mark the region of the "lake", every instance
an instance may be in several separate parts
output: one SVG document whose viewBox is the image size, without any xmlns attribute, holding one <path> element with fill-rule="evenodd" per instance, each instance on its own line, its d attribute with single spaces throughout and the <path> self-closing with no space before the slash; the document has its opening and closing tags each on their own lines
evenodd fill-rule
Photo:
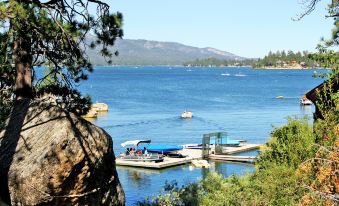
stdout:
<svg viewBox="0 0 339 206">
<path fill-rule="evenodd" d="M 103 102 L 109 104 L 109 112 L 101 115 L 94 123 L 103 128 L 112 136 L 116 155 L 125 150 L 120 145 L 123 141 L 138 139 L 150 139 L 155 143 L 187 144 L 192 143 L 201 143 L 203 134 L 220 131 L 227 132 L 230 138 L 243 139 L 251 143 L 265 143 L 274 127 L 285 124 L 289 116 L 302 117 L 306 115 L 312 118 L 313 106 L 300 107 L 299 102 L 300 97 L 306 92 L 321 83 L 322 79 L 315 79 L 311 75 L 322 70 L 256 70 L 249 68 L 198 68 L 176 67 L 97 67 L 87 81 L 82 82 L 79 88 L 83 94 L 89 94 L 94 102 Z M 194 168 L 187 165 L 175 167 L 163 170 L 151 170 L 122 167 L 117 167 L 118 174 L 126 194 L 126 205 L 132 205 L 137 201 L 158 193 L 163 187 L 166 181 L 177 181 L 179 185 L 185 184 L 199 180 L 210 171 L 215 171 L 226 176 L 234 174 L 242 174 L 255 169 L 250 165 L 219 162 L 211 162 L 212 167 L 208 169 Z M 180 119 L 180 114 L 186 109 L 192 111 L 194 116 L 192 119 L 184 120 Z M 284 96 L 284 99 L 277 99 L 276 96 Z"/>
</svg>

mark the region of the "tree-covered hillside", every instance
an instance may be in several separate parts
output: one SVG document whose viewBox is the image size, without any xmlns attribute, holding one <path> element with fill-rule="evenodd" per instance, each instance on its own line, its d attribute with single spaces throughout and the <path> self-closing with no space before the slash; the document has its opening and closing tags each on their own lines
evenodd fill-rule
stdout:
<svg viewBox="0 0 339 206">
<path fill-rule="evenodd" d="M 251 66 L 255 68 L 310 68 L 319 67 L 319 63 L 315 60 L 311 58 L 311 54 L 306 51 L 301 52 L 285 51 L 283 50 L 275 52 L 270 51 L 263 59 L 223 59 L 211 58 L 197 59 L 192 61 L 188 61 L 183 64 L 184 66 L 205 67 L 213 67 L 234 66 Z"/>
<path fill-rule="evenodd" d="M 247 66 L 251 65 L 257 61 L 256 59 L 228 59 L 230 60 L 224 59 L 211 58 L 207 58 L 205 59 L 197 59 L 193 61 L 188 61 L 183 64 L 184 66 L 203 67 L 214 67 L 233 66 Z"/>
<path fill-rule="evenodd" d="M 283 50 L 283 51 L 272 52 L 270 51 L 264 58 L 260 59 L 252 65 L 254 66 L 252 67 L 259 68 L 265 68 L 269 67 L 276 68 L 302 68 L 319 67 L 319 64 L 314 60 L 310 58 L 310 53 L 306 51 L 300 52 L 299 51 L 295 53 L 292 51 L 287 51 L 287 52 Z"/>
<path fill-rule="evenodd" d="M 184 62 L 191 61 L 198 58 L 199 59 L 211 58 L 220 59 L 232 60 L 239 59 L 246 59 L 244 58 L 228 52 L 219 50 L 212 48 L 202 48 L 194 47 L 173 42 L 163 42 L 147 40 L 142 40 L 124 39 L 117 41 L 115 47 L 118 48 L 119 54 L 117 57 L 112 58 L 112 61 L 110 65 L 178 65 L 182 65 Z M 88 55 L 94 65 L 108 65 L 104 58 L 99 55 L 101 53 L 96 49 L 92 50 L 87 50 Z M 91 36 L 88 36 L 88 41 L 91 41 Z M 108 48 L 114 50 L 113 46 Z"/>
</svg>

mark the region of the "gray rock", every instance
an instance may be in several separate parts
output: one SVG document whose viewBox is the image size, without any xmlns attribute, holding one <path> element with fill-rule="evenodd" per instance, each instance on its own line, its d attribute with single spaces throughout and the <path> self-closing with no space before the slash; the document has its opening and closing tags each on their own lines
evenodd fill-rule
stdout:
<svg viewBox="0 0 339 206">
<path fill-rule="evenodd" d="M 7 128 L 0 133 L 0 198 L 5 202 L 15 205 L 124 205 L 124 193 L 119 181 L 115 166 L 115 156 L 113 150 L 112 138 L 102 129 L 75 115 L 67 112 L 47 100 L 29 100 L 25 99 L 17 102 L 7 122 Z"/>
</svg>

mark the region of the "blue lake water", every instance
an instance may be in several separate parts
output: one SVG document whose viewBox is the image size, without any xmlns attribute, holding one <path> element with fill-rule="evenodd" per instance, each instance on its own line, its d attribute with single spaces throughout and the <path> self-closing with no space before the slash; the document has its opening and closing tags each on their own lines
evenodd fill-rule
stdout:
<svg viewBox="0 0 339 206">
<path fill-rule="evenodd" d="M 184 144 L 193 143 L 201 143 L 202 134 L 220 131 L 227 132 L 229 137 L 236 139 L 243 139 L 253 143 L 264 143 L 268 138 L 272 128 L 286 123 L 288 116 L 312 116 L 313 106 L 300 107 L 299 98 L 306 92 L 321 83 L 323 79 L 316 79 L 311 76 L 320 70 L 255 70 L 248 68 L 195 68 L 173 67 L 98 67 L 89 77 L 88 81 L 82 82 L 79 88 L 83 93 L 91 95 L 93 102 L 103 102 L 109 104 L 109 112 L 100 116 L 94 123 L 103 128 L 112 136 L 116 155 L 123 151 L 120 145 L 123 141 L 138 139 L 151 139 L 156 143 Z M 177 180 L 179 185 L 195 181 L 202 178 L 209 170 L 218 172 L 226 176 L 243 173 L 254 169 L 251 165 L 212 162 L 212 167 L 208 169 L 197 169 L 186 165 L 158 171 L 121 167 L 117 168 L 120 180 L 126 193 L 126 205 L 131 205 L 147 196 L 157 194 L 167 181 Z M 193 111 L 194 118 L 186 120 L 178 118 L 185 109 Z M 284 99 L 276 99 L 276 96 L 284 96 Z"/>
</svg>

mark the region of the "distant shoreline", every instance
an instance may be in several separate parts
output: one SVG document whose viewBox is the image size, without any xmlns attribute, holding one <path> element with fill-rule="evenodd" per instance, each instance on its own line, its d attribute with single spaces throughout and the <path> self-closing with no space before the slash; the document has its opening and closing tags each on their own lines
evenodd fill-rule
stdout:
<svg viewBox="0 0 339 206">
<path fill-rule="evenodd" d="M 247 68 L 259 70 L 306 70 L 319 69 L 319 67 L 267 67 L 269 66 L 261 67 L 254 67 L 249 65 L 243 66 L 200 66 L 193 66 L 175 65 L 92 65 L 95 67 L 133 67 L 137 68 L 142 67 L 165 67 L 184 68 L 213 68 L 217 69 L 222 68 Z"/>
<path fill-rule="evenodd" d="M 318 69 L 318 67 L 275 67 L 269 66 L 271 67 L 265 66 L 263 67 L 251 67 L 254 69 L 258 69 L 273 70 L 305 70 Z"/>
<path fill-rule="evenodd" d="M 249 65 L 243 66 L 193 66 L 175 65 L 93 65 L 93 67 L 173 67 L 190 68 L 253 68 L 253 67 Z"/>
</svg>

